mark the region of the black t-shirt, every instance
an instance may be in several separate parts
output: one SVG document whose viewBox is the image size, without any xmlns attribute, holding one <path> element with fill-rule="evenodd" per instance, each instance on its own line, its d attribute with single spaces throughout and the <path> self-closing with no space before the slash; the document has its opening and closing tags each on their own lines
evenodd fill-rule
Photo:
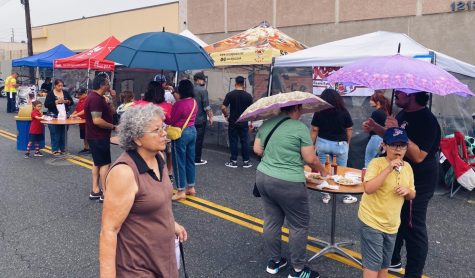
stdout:
<svg viewBox="0 0 475 278">
<path fill-rule="evenodd" d="M 347 110 L 328 109 L 324 111 L 314 113 L 311 125 L 319 128 L 318 137 L 328 140 L 333 141 L 348 141 L 346 129 L 353 126 L 352 118 Z"/>
<path fill-rule="evenodd" d="M 243 90 L 234 90 L 228 93 L 227 93 L 223 103 L 224 106 L 230 106 L 230 114 L 228 120 L 230 125 L 236 125 L 247 126 L 249 122 L 242 122 L 236 123 L 240 116 L 253 102 L 252 96 L 247 92 Z"/>
<path fill-rule="evenodd" d="M 437 179 L 437 174 L 438 161 L 436 155 L 439 149 L 441 133 L 440 127 L 435 116 L 430 111 L 427 107 L 414 112 L 405 112 L 404 110 L 398 113 L 396 117 L 401 128 L 405 128 L 409 138 L 413 142 L 423 151 L 429 153 L 421 163 L 415 164 L 414 162 L 407 160 L 413 169 L 415 182 L 416 193 L 434 192 Z"/>
<path fill-rule="evenodd" d="M 373 111 L 371 115 L 371 117 L 375 122 L 381 126 L 385 127 L 386 116 L 387 118 L 386 112 L 382 109 L 378 109 L 374 111 Z M 370 134 L 370 136 L 375 135 L 375 133 L 371 131 Z"/>
</svg>

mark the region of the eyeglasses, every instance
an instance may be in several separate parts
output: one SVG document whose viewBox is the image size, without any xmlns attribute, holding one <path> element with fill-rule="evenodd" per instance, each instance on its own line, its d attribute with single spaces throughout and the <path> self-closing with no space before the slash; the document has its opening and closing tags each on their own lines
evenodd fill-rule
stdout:
<svg viewBox="0 0 475 278">
<path fill-rule="evenodd" d="M 391 145 L 387 145 L 390 149 L 395 150 L 406 150 L 407 148 L 407 144 L 393 144 Z"/>
<path fill-rule="evenodd" d="M 156 129 L 149 131 L 144 131 L 144 133 L 154 133 L 159 135 L 163 132 L 165 131 L 166 132 L 167 125 L 163 124 L 162 127 L 160 127 Z"/>
</svg>

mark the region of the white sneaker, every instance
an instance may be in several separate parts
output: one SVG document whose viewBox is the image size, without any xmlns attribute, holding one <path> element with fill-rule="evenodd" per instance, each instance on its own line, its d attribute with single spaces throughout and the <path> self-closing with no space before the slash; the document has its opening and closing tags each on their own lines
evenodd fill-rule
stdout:
<svg viewBox="0 0 475 278">
<path fill-rule="evenodd" d="M 343 203 L 347 204 L 351 204 L 357 202 L 358 200 L 357 198 L 351 195 L 346 195 L 343 199 Z"/>
<path fill-rule="evenodd" d="M 326 193 L 324 194 L 322 194 L 322 202 L 326 204 L 328 204 L 331 199 L 331 195 Z"/>
<path fill-rule="evenodd" d="M 200 165 L 204 165 L 207 164 L 207 160 L 200 160 L 199 162 L 195 162 L 196 167 L 197 166 Z"/>
</svg>

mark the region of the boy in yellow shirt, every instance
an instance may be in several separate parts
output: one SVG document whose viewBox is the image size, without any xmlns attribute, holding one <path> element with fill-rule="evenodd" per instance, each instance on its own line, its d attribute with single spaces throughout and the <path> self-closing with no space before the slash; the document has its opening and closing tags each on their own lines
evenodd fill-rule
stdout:
<svg viewBox="0 0 475 278">
<path fill-rule="evenodd" d="M 363 270 L 363 278 L 379 278 L 386 277 L 391 260 L 397 233 L 400 223 L 400 215 L 401 209 L 405 200 L 411 200 L 415 198 L 414 178 L 412 169 L 410 165 L 402 160 L 407 150 L 408 138 L 404 129 L 398 128 L 388 128 L 384 134 L 383 141 L 383 147 L 386 152 L 387 156 L 373 159 L 368 166 L 363 183 L 365 192 L 361 200 L 358 213 L 358 217 L 361 222 L 361 247 Z"/>
</svg>

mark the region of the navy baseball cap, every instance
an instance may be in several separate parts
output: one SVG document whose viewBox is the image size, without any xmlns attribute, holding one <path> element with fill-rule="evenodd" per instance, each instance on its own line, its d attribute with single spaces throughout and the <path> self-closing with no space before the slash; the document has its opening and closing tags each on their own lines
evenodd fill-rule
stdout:
<svg viewBox="0 0 475 278">
<path fill-rule="evenodd" d="M 397 143 L 402 143 L 407 144 L 409 140 L 406 132 L 404 129 L 400 128 L 392 127 L 394 128 L 388 128 L 385 132 L 383 138 L 384 143 L 390 145 Z"/>
<path fill-rule="evenodd" d="M 165 76 L 162 74 L 157 74 L 154 78 L 153 82 L 154 81 L 159 82 L 165 82 L 167 81 Z"/>
</svg>

